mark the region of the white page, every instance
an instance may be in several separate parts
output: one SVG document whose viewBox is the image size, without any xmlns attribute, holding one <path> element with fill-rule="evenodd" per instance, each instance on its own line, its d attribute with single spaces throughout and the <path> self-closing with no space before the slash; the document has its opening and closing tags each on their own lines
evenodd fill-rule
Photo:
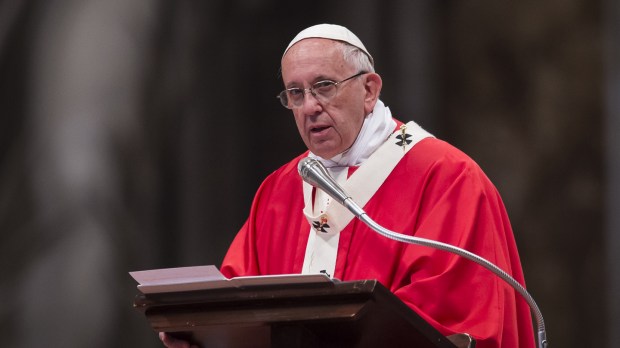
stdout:
<svg viewBox="0 0 620 348">
<path fill-rule="evenodd" d="M 138 288 L 144 294 L 152 293 L 173 292 L 215 289 L 220 288 L 253 286 L 273 284 L 294 284 L 324 282 L 333 282 L 328 276 L 323 274 L 310 274 L 306 275 L 294 274 L 289 274 L 258 276 L 246 276 L 229 279 L 223 276 L 216 266 L 209 265 L 207 266 L 199 266 L 172 268 L 159 269 L 131 272 L 130 275 L 139 283 Z"/>
</svg>

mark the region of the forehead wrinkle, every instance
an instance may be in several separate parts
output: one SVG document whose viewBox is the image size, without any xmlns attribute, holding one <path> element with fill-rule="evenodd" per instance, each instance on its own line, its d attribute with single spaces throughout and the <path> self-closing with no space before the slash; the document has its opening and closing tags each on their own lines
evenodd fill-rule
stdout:
<svg viewBox="0 0 620 348">
<path fill-rule="evenodd" d="M 293 72 L 297 72 L 301 71 L 303 76 L 296 76 L 293 80 L 286 82 L 286 88 L 290 88 L 300 84 L 312 84 L 321 80 L 335 80 L 339 72 L 345 70 L 345 63 L 344 58 L 337 47 L 337 43 L 331 40 L 323 39 L 305 39 L 292 46 L 282 59 L 282 77 L 285 82 L 290 74 L 290 67 L 294 66 Z"/>
</svg>

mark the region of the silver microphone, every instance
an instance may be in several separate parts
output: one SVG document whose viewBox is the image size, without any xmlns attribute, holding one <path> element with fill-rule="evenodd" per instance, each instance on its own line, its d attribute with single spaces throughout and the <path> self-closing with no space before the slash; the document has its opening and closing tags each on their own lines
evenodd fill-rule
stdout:
<svg viewBox="0 0 620 348">
<path fill-rule="evenodd" d="M 338 184 L 330 175 L 321 162 L 315 159 L 307 157 L 298 162 L 298 171 L 303 180 L 315 187 L 320 189 L 325 192 L 331 197 L 347 208 L 358 218 L 365 213 Z"/>
<path fill-rule="evenodd" d="M 538 329 L 537 336 L 538 348 L 547 348 L 548 344 L 543 316 L 538 306 L 532 297 L 523 286 L 507 273 L 489 261 L 477 255 L 466 250 L 449 244 L 418 237 L 406 235 L 391 231 L 379 225 L 367 215 L 363 209 L 356 204 L 353 200 L 335 180 L 330 175 L 321 162 L 312 158 L 306 157 L 298 162 L 298 171 L 302 179 L 309 184 L 323 191 L 350 210 L 355 216 L 376 232 L 388 238 L 401 242 L 429 247 L 453 253 L 470 260 L 484 267 L 499 277 L 511 286 L 523 297 L 530 307 L 534 314 Z"/>
</svg>

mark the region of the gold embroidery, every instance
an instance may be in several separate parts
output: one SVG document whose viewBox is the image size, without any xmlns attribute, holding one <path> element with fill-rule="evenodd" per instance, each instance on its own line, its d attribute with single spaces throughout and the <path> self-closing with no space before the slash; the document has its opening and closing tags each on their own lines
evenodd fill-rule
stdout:
<svg viewBox="0 0 620 348">
<path fill-rule="evenodd" d="M 319 230 L 321 229 L 327 224 L 328 220 L 327 216 L 324 214 L 323 213 L 320 217 Z"/>
</svg>

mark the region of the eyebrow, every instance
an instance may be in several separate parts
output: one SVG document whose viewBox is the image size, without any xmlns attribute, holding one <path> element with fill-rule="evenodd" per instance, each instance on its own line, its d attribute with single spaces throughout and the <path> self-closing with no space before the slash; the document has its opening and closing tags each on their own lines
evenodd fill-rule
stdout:
<svg viewBox="0 0 620 348">
<path fill-rule="evenodd" d="M 318 82 L 325 81 L 336 81 L 335 79 L 327 77 L 326 76 L 321 74 L 314 78 L 310 83 L 312 85 L 313 85 Z M 285 86 L 287 90 L 288 89 L 294 88 L 298 88 L 302 89 L 302 87 L 297 86 L 297 84 L 296 82 L 292 82 Z"/>
</svg>

